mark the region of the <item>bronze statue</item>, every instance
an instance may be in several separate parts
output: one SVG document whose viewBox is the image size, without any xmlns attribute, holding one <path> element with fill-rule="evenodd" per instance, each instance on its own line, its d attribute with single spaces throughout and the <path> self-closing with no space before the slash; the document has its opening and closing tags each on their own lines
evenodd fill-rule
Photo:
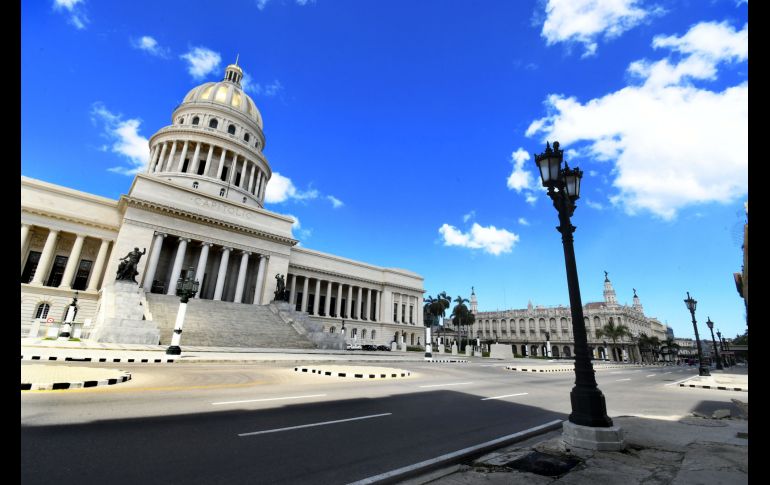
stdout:
<svg viewBox="0 0 770 485">
<path fill-rule="evenodd" d="M 146 252 L 146 247 L 140 252 L 137 246 L 133 251 L 129 253 L 124 257 L 120 259 L 120 262 L 116 277 L 116 281 L 132 281 L 137 284 L 135 278 L 138 274 L 137 267 L 140 259 Z"/>
<path fill-rule="evenodd" d="M 608 272 L 606 271 L 604 271 L 605 275 L 605 281 L 609 281 L 608 276 Z"/>
<path fill-rule="evenodd" d="M 277 284 L 274 299 L 276 301 L 287 301 L 288 303 L 289 297 L 288 290 L 286 290 L 284 276 L 280 274 L 276 274 L 275 279 L 277 280 Z"/>
</svg>

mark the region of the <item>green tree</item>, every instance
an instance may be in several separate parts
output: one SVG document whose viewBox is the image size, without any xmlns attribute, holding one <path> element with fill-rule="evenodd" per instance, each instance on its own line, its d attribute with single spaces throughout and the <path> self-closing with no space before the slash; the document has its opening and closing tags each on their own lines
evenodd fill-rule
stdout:
<svg viewBox="0 0 770 485">
<path fill-rule="evenodd" d="M 456 304 L 450 317 L 454 326 L 458 329 L 457 337 L 461 336 L 462 328 L 469 320 L 472 322 L 471 318 L 474 318 L 468 309 L 465 303 L 470 301 L 462 296 L 458 296 L 454 301 Z M 462 342 L 458 342 L 461 351 L 463 347 Z"/>
<path fill-rule="evenodd" d="M 425 299 L 424 312 L 431 317 L 430 322 L 426 318 L 424 323 L 426 328 L 426 352 L 430 352 L 431 337 L 430 333 L 430 329 L 434 322 L 437 324 L 441 321 L 439 319 L 444 317 L 447 310 L 451 304 L 451 299 L 444 290 L 436 296 L 436 298 L 429 296 Z"/>
<path fill-rule="evenodd" d="M 676 361 L 677 356 L 680 349 L 680 345 L 676 343 L 672 337 L 667 337 L 665 341 L 661 345 L 661 349 L 667 349 L 665 353 L 674 355 L 671 361 Z"/>
<path fill-rule="evenodd" d="M 615 325 L 611 318 L 610 321 L 596 332 L 598 338 L 606 337 L 612 340 L 614 350 L 617 354 L 617 339 L 622 341 L 623 337 L 630 337 L 631 333 L 627 326 L 621 324 Z"/>
</svg>

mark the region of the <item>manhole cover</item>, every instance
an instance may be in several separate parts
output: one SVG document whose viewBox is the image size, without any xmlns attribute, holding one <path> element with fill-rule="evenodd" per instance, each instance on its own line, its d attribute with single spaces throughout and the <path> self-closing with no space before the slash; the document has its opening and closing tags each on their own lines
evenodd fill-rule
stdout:
<svg viewBox="0 0 770 485">
<path fill-rule="evenodd" d="M 578 464 L 581 463 L 579 459 L 571 457 L 559 457 L 534 451 L 534 452 L 506 464 L 506 466 L 519 470 L 546 476 L 555 477 L 565 474 Z"/>
</svg>

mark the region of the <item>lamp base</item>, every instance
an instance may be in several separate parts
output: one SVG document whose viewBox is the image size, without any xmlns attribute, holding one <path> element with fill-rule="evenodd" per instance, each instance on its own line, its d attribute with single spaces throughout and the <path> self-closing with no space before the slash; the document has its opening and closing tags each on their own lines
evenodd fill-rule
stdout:
<svg viewBox="0 0 770 485">
<path fill-rule="evenodd" d="M 167 356 L 168 355 L 180 355 L 181 353 L 181 348 L 178 346 L 170 346 L 166 351 Z"/>
<path fill-rule="evenodd" d="M 562 438 L 565 444 L 569 446 L 586 449 L 600 451 L 620 451 L 625 449 L 625 444 L 623 431 L 619 426 L 605 427 L 592 427 L 577 425 L 567 420 L 563 424 L 563 433 Z"/>
<path fill-rule="evenodd" d="M 703 366 L 699 367 L 699 376 L 709 376 L 711 375 L 709 370 L 707 367 Z"/>
</svg>

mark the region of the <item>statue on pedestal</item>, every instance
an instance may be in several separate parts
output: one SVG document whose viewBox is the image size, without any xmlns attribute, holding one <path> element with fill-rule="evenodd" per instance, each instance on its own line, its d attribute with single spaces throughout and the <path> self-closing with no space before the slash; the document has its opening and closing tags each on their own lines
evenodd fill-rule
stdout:
<svg viewBox="0 0 770 485">
<path fill-rule="evenodd" d="M 137 267 L 140 259 L 146 252 L 146 247 L 140 252 L 137 246 L 133 251 L 129 253 L 124 257 L 120 259 L 121 262 L 117 271 L 116 281 L 130 281 L 137 283 L 135 279 L 136 275 L 138 275 Z"/>
<path fill-rule="evenodd" d="M 284 276 L 280 274 L 276 274 L 277 285 L 276 290 L 274 294 L 274 301 L 284 301 L 289 302 L 289 292 L 286 288 Z"/>
</svg>

